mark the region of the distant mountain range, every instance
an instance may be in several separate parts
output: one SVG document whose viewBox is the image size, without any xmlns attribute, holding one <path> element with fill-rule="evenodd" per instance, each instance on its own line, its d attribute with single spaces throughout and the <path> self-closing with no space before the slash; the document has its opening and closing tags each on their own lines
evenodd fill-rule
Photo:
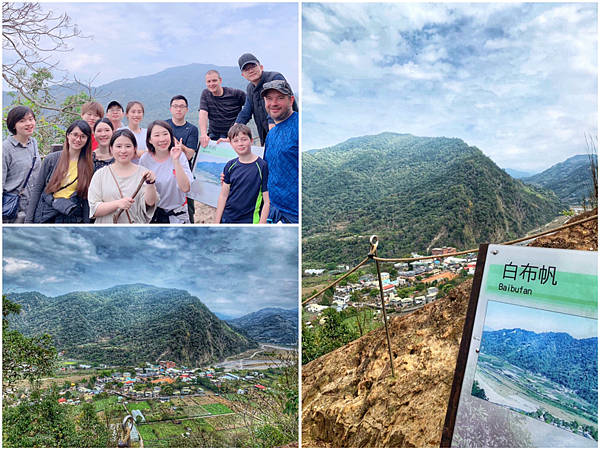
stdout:
<svg viewBox="0 0 600 450">
<path fill-rule="evenodd" d="M 236 319 L 226 321 L 234 328 L 240 329 L 253 339 L 262 343 L 295 344 L 298 342 L 298 309 L 265 308 Z"/>
<path fill-rule="evenodd" d="M 552 191 L 536 188 L 514 179 L 476 148 L 468 145 L 460 139 L 419 137 L 407 134 L 384 133 L 377 135 L 354 138 L 335 146 L 303 154 L 303 258 L 305 263 L 357 263 L 365 257 L 369 250 L 368 237 L 372 234 L 379 235 L 379 255 L 400 256 L 413 251 L 428 253 L 432 247 L 453 246 L 461 249 L 474 248 L 482 242 L 498 243 L 522 236 L 528 231 L 555 218 L 565 206 Z"/>
<path fill-rule="evenodd" d="M 213 313 L 220 319 L 224 321 L 231 320 L 235 318 L 233 317 L 222 313 L 216 312 Z"/>
<path fill-rule="evenodd" d="M 561 200 L 572 205 L 581 205 L 583 198 L 589 198 L 590 190 L 592 187 L 592 183 L 590 163 L 590 156 L 584 154 L 574 156 L 561 163 L 556 164 L 550 168 L 538 174 L 528 177 L 522 178 L 522 181 L 529 184 L 554 191 Z M 597 156 L 592 156 L 597 168 Z"/>
<path fill-rule="evenodd" d="M 218 178 L 219 178 L 225 166 L 225 163 L 220 163 L 203 161 L 199 161 L 196 165 L 196 169 L 202 170 Z"/>
<path fill-rule="evenodd" d="M 172 360 L 187 366 L 195 366 L 218 361 L 226 357 L 259 346 L 256 342 L 236 331 L 217 317 L 196 297 L 183 290 L 162 288 L 141 284 L 116 286 L 102 291 L 74 292 L 52 298 L 37 292 L 13 293 L 9 295 L 11 300 L 22 305 L 22 313 L 10 318 L 11 324 L 27 336 L 49 333 L 53 338 L 53 342 L 58 351 L 64 351 L 66 356 L 97 364 L 102 363 L 115 365 L 153 363 L 159 360 Z"/>
<path fill-rule="evenodd" d="M 481 353 L 495 356 L 516 366 L 540 374 L 553 381 L 573 390 L 581 397 L 594 405 L 598 405 L 598 338 L 576 339 L 564 332 L 558 333 L 553 332 L 539 333 L 516 328 L 493 331 L 483 331 Z"/>
<path fill-rule="evenodd" d="M 529 177 L 533 175 L 532 174 L 528 172 L 520 171 L 515 169 L 507 168 L 502 169 L 511 176 L 516 179 L 521 179 L 525 177 Z"/>
<path fill-rule="evenodd" d="M 169 68 L 155 74 L 133 78 L 120 79 L 94 88 L 97 93 L 96 98 L 105 108 L 110 101 L 117 100 L 125 108 L 128 102 L 134 100 L 142 102 L 145 108 L 145 115 L 141 125 L 146 128 L 151 121 L 158 119 L 166 119 L 171 117 L 169 108 L 170 100 L 174 95 L 183 95 L 188 99 L 189 109 L 186 119 L 191 123 L 198 126 L 198 114 L 201 91 L 206 88 L 205 75 L 208 70 L 214 69 L 219 71 L 223 80 L 223 85 L 239 89 L 245 91 L 248 81 L 243 78 L 238 66 L 217 66 L 210 64 L 203 64 L 195 63 L 184 66 Z M 80 91 L 81 87 L 71 83 L 64 87 L 51 89 L 52 95 L 62 101 L 68 96 Z M 12 99 L 3 91 L 3 106 L 10 105 Z"/>
</svg>

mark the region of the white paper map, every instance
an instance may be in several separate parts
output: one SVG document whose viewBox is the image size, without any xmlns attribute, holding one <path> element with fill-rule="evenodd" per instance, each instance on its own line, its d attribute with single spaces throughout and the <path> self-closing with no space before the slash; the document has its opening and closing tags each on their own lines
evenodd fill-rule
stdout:
<svg viewBox="0 0 600 450">
<path fill-rule="evenodd" d="M 206 148 L 200 147 L 197 156 L 193 170 L 194 179 L 190 191 L 187 196 L 190 198 L 216 208 L 221 187 L 220 176 L 225 166 L 228 161 L 237 157 L 237 155 L 229 143 L 224 142 L 217 144 L 212 139 Z M 262 158 L 264 154 L 264 147 L 252 146 L 252 153 Z"/>
</svg>

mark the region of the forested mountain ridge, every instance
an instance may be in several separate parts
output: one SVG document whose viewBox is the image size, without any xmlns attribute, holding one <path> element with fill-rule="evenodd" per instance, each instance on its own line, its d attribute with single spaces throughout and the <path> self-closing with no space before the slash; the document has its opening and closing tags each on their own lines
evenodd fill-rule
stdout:
<svg viewBox="0 0 600 450">
<path fill-rule="evenodd" d="M 538 174 L 528 177 L 522 178 L 523 182 L 554 191 L 560 199 L 573 205 L 581 205 L 583 197 L 588 198 L 592 187 L 592 182 L 590 169 L 590 156 L 585 154 L 576 155 L 560 163 L 554 165 L 548 169 Z M 597 167 L 597 156 L 592 157 Z"/>
<path fill-rule="evenodd" d="M 554 332 L 538 333 L 518 328 L 493 331 L 483 331 L 481 353 L 495 356 L 516 366 L 543 375 L 549 379 L 573 390 L 580 396 L 592 404 L 598 404 L 598 338 L 576 339 L 564 332 L 558 333 Z"/>
<path fill-rule="evenodd" d="M 50 334 L 58 351 L 65 351 L 65 356 L 76 358 L 95 363 L 116 364 L 140 364 L 166 358 L 188 366 L 194 366 L 214 361 L 258 346 L 256 342 L 231 329 L 227 324 L 219 319 L 196 297 L 183 290 L 159 288 L 141 284 L 115 286 L 102 291 L 74 292 L 52 298 L 36 292 L 16 293 L 10 294 L 10 299 L 22 305 L 22 313 L 11 320 L 12 325 L 25 335 Z"/>
<path fill-rule="evenodd" d="M 460 248 L 476 247 L 480 242 L 499 242 L 524 235 L 527 231 L 554 218 L 564 206 L 553 192 L 533 187 L 511 177 L 475 147 L 469 146 L 461 139 L 417 137 L 407 134 L 383 133 L 378 135 L 354 138 L 335 146 L 303 155 L 303 257 L 305 263 L 339 262 L 348 264 L 360 261 L 368 251 L 368 236 L 375 233 L 380 237 L 379 255 L 399 255 L 412 251 L 427 252 L 430 247 L 450 245 Z"/>
<path fill-rule="evenodd" d="M 226 321 L 233 327 L 236 327 L 241 329 L 256 341 L 265 343 L 294 344 L 298 343 L 298 309 L 265 308 L 242 317 Z"/>
<path fill-rule="evenodd" d="M 223 80 L 223 85 L 245 91 L 248 82 L 241 76 L 238 66 L 217 66 L 210 64 L 193 63 L 188 65 L 168 68 L 154 74 L 130 78 L 123 78 L 92 88 L 96 93 L 95 97 L 105 108 L 112 99 L 118 101 L 125 109 L 128 102 L 133 100 L 143 102 L 145 111 L 144 118 L 141 123 L 141 127 L 147 127 L 153 120 L 170 118 L 171 114 L 169 110 L 170 100 L 174 95 L 183 95 L 188 99 L 189 111 L 186 117 L 187 121 L 198 127 L 198 111 L 201 92 L 206 89 L 205 75 L 208 70 L 218 70 Z M 61 102 L 68 96 L 80 91 L 81 87 L 72 82 L 63 87 L 59 86 L 51 89 L 52 96 L 56 98 Z M 3 91 L 3 105 L 10 105 L 12 101 L 7 92 Z"/>
</svg>

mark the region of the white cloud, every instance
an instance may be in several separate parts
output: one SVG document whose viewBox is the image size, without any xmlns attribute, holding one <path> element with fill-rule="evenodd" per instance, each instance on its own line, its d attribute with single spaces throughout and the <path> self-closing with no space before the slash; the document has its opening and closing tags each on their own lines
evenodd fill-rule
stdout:
<svg viewBox="0 0 600 450">
<path fill-rule="evenodd" d="M 334 145 L 351 137 L 390 131 L 428 136 L 447 136 L 458 137 L 480 148 L 500 166 L 532 171 L 542 170 L 573 155 L 584 151 L 583 133 L 597 134 L 597 6 L 593 4 L 424 4 L 356 4 L 337 3 L 333 4 L 304 4 L 303 69 L 304 88 L 303 150 Z M 325 26 L 319 21 L 322 16 L 331 18 Z"/>
<path fill-rule="evenodd" d="M 14 275 L 22 272 L 29 271 L 43 270 L 43 265 L 30 261 L 24 260 L 20 260 L 15 258 L 9 257 L 3 257 L 4 266 L 3 264 L 3 270 L 5 274 Z"/>
<path fill-rule="evenodd" d="M 65 281 L 65 279 L 63 278 L 58 277 L 54 276 L 49 276 L 51 277 L 46 277 L 41 279 L 40 283 L 42 284 L 53 283 L 61 283 Z"/>
</svg>

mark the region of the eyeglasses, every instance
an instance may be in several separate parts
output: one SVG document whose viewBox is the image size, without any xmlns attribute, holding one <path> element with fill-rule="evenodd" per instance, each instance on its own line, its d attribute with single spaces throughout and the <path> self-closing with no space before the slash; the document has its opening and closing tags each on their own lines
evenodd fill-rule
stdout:
<svg viewBox="0 0 600 450">
<path fill-rule="evenodd" d="M 115 113 L 122 112 L 122 109 L 118 108 L 112 108 L 107 111 L 109 113 Z"/>
<path fill-rule="evenodd" d="M 186 105 L 171 105 L 171 108 L 178 110 L 181 110 L 186 109 L 189 107 Z"/>
<path fill-rule="evenodd" d="M 69 133 L 69 136 L 74 140 L 80 140 L 85 141 L 89 138 L 84 134 L 72 133 Z"/>
<path fill-rule="evenodd" d="M 248 63 L 250 64 L 246 64 L 242 70 L 242 72 L 246 72 L 253 69 L 257 67 L 257 64 L 255 63 Z"/>
</svg>

